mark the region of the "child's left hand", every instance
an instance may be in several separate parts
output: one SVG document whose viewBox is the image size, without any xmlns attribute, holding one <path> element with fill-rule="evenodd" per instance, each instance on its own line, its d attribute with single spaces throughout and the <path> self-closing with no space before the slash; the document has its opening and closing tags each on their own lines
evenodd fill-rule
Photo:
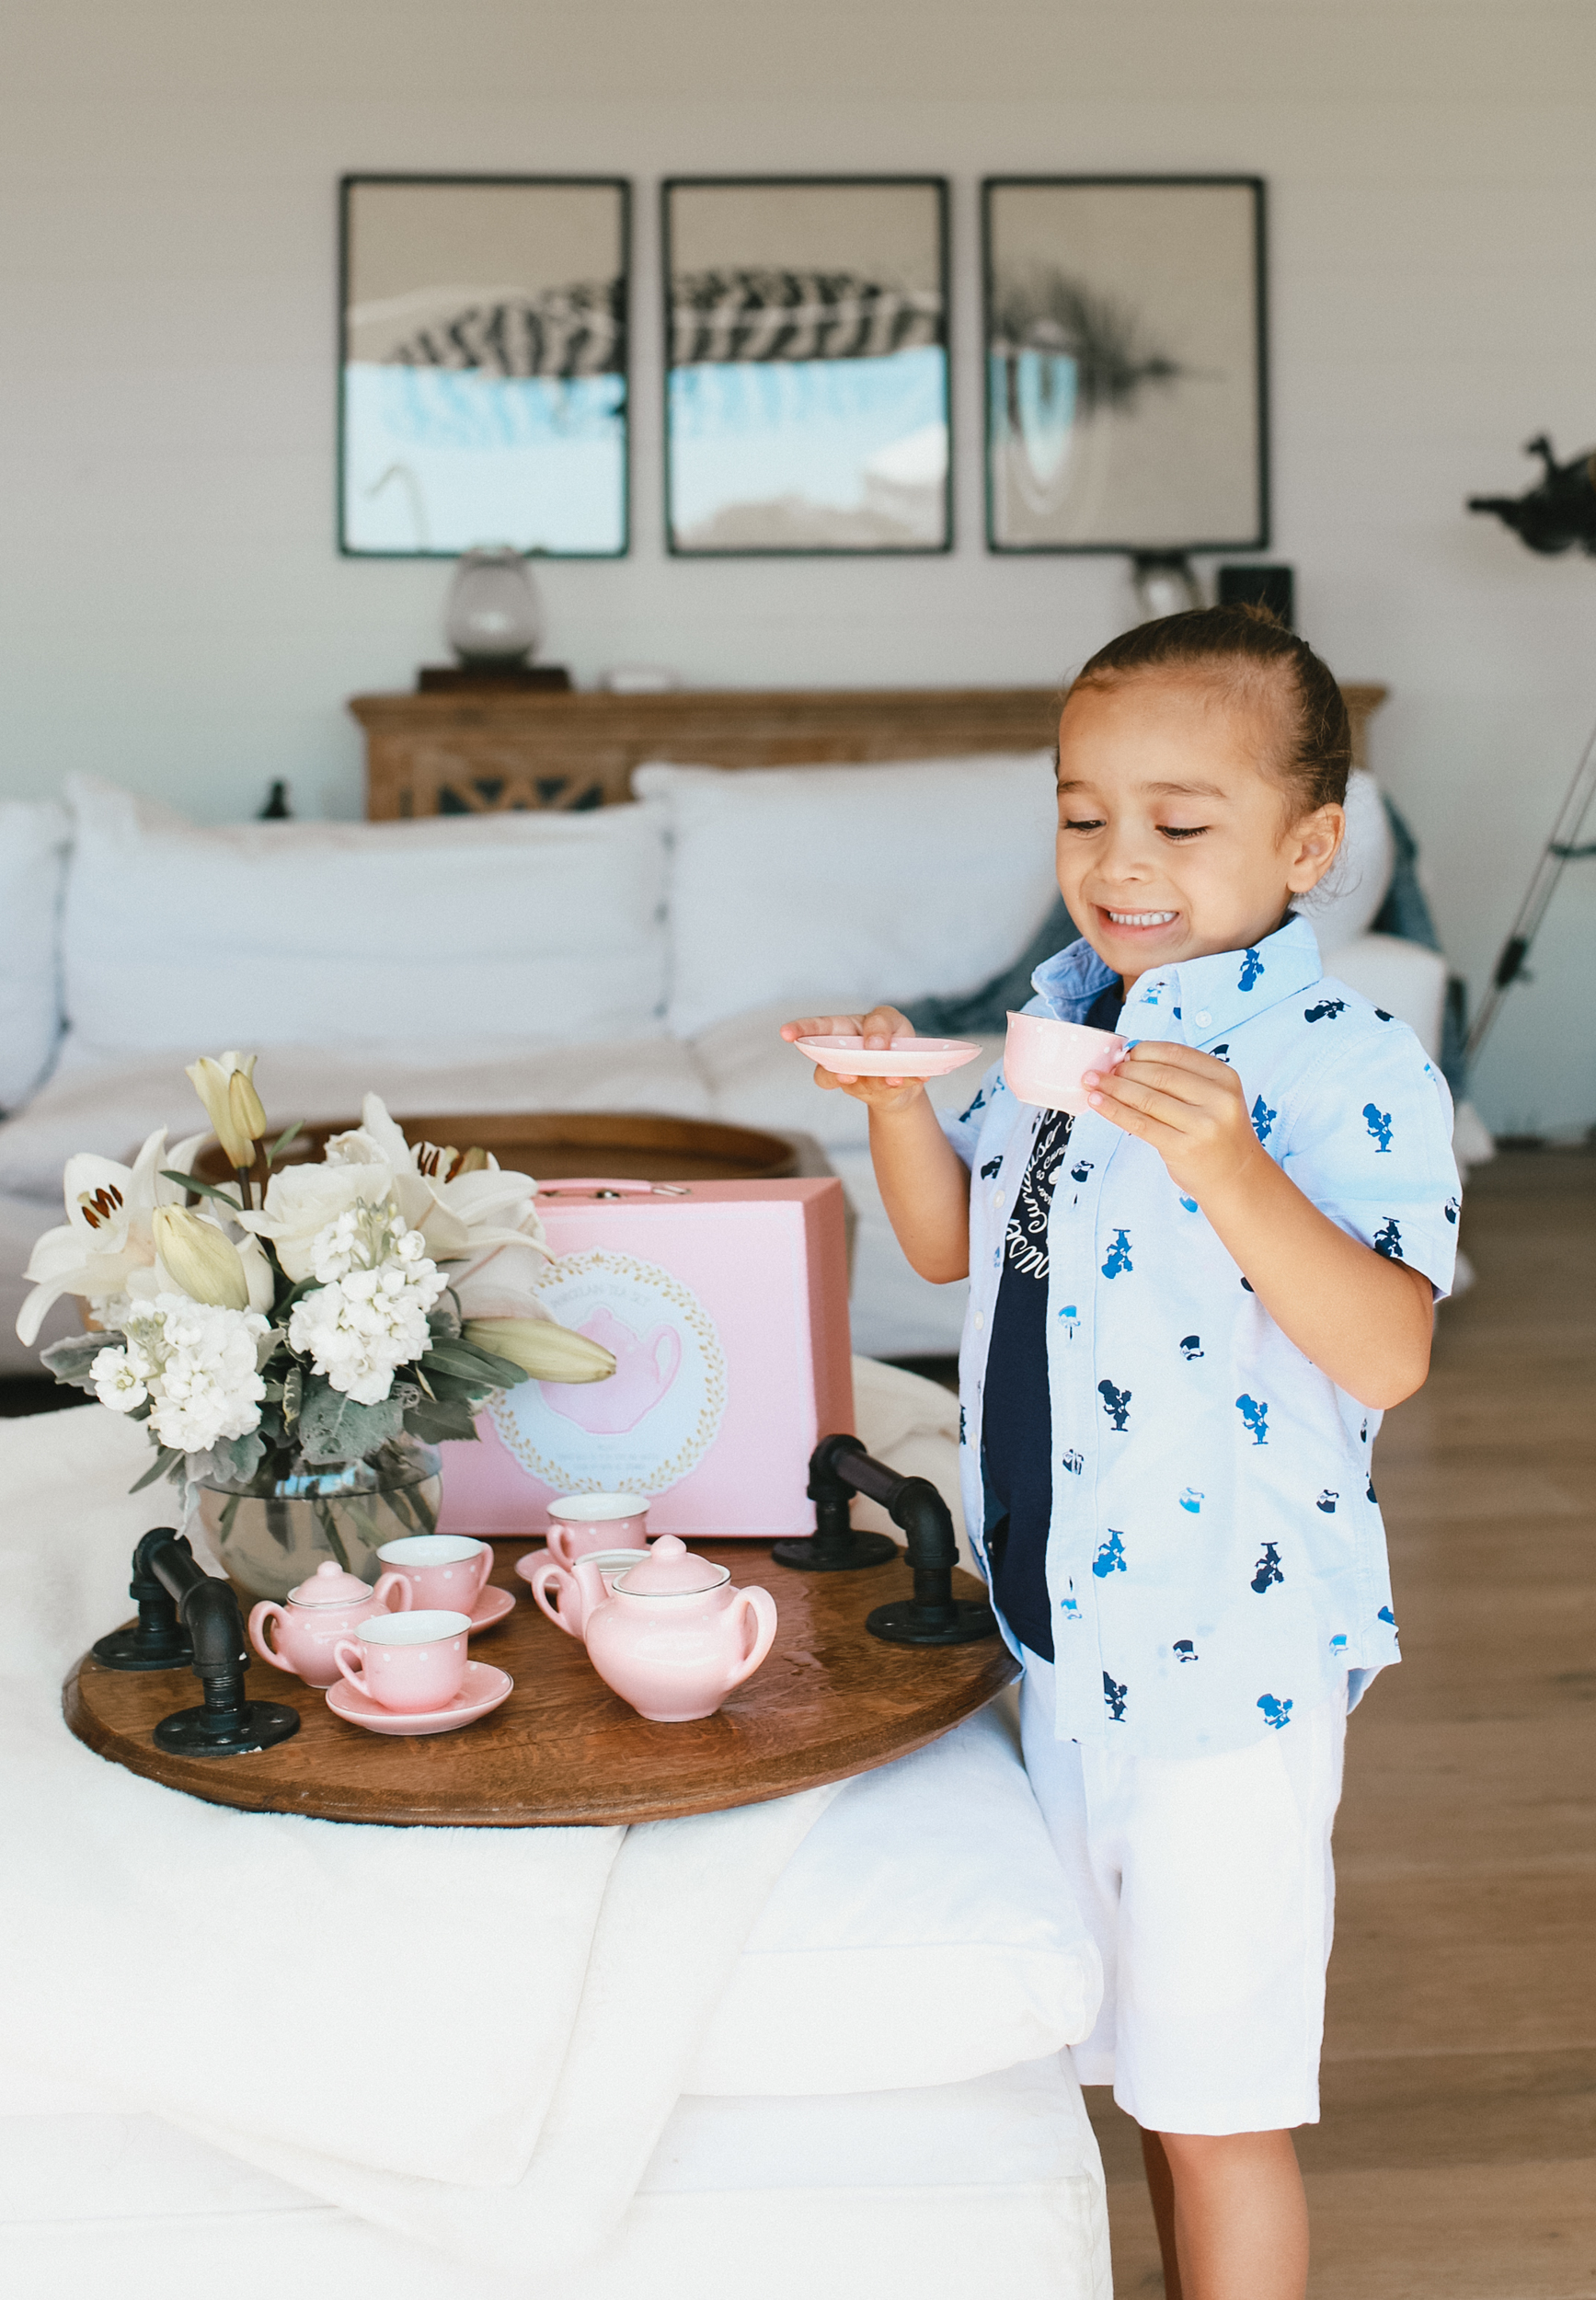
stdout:
<svg viewBox="0 0 1596 2300">
<path fill-rule="evenodd" d="M 1084 1074 L 1091 1109 L 1156 1149 L 1176 1184 L 1207 1208 L 1209 1200 L 1245 1186 L 1258 1159 L 1268 1160 L 1253 1129 L 1240 1077 L 1226 1063 L 1178 1042 L 1146 1041 L 1137 1043 L 1113 1072 Z"/>
</svg>

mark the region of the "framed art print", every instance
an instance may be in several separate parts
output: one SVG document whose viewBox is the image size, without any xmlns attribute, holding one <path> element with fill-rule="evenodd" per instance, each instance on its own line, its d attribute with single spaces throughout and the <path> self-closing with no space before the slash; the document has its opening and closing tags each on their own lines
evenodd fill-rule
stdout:
<svg viewBox="0 0 1596 2300">
<path fill-rule="evenodd" d="M 983 187 L 988 543 L 996 552 L 1259 549 L 1269 543 L 1263 182 L 1256 178 L 988 178 Z"/>
<path fill-rule="evenodd" d="M 340 551 L 354 556 L 449 557 L 490 541 L 561 558 L 623 556 L 628 543 L 627 352 L 629 185 L 612 178 L 362 176 L 341 181 L 339 512 Z"/>
<path fill-rule="evenodd" d="M 947 240 L 947 183 L 938 178 L 677 178 L 662 187 L 666 314 L 667 546 L 676 556 L 941 552 L 950 548 Z"/>
</svg>

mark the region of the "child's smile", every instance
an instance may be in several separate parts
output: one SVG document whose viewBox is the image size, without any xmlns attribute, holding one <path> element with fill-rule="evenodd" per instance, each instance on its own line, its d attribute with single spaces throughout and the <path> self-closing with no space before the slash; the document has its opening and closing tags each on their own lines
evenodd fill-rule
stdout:
<svg viewBox="0 0 1596 2300">
<path fill-rule="evenodd" d="M 1307 891 L 1325 874 L 1341 841 L 1342 809 L 1328 805 L 1292 822 L 1288 792 L 1267 766 L 1277 729 L 1269 704 L 1190 676 L 1143 674 L 1107 686 L 1077 689 L 1061 717 L 1057 876 L 1070 914 L 1099 954 L 1131 984 L 1148 967 L 1246 947 L 1276 929 L 1292 897 Z"/>
</svg>

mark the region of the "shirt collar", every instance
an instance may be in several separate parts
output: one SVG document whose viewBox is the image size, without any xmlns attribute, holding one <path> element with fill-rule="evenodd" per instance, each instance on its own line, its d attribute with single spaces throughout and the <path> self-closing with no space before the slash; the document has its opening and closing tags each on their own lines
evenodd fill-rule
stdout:
<svg viewBox="0 0 1596 2300">
<path fill-rule="evenodd" d="M 1200 1045 L 1317 983 L 1323 972 L 1316 937 L 1307 919 L 1292 914 L 1280 928 L 1247 949 L 1213 954 L 1142 974 L 1123 1010 L 1119 1028 L 1128 1036 L 1183 1036 Z M 1038 968 L 1032 978 L 1033 987 L 1055 1018 L 1079 1022 L 1100 992 L 1116 979 L 1113 972 L 1084 937 Z"/>
</svg>

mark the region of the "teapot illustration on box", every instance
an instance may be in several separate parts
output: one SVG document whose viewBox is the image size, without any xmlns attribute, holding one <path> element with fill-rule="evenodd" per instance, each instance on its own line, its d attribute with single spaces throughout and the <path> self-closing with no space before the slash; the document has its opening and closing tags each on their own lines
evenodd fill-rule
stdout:
<svg viewBox="0 0 1596 2300">
<path fill-rule="evenodd" d="M 603 1382 L 585 1385 L 539 1385 L 549 1408 L 591 1435 L 619 1435 L 629 1432 L 667 1395 L 681 1367 L 682 1340 L 674 1326 L 662 1320 L 641 1337 L 603 1305 L 576 1329 L 612 1352 L 616 1361 L 616 1372 Z"/>
</svg>

